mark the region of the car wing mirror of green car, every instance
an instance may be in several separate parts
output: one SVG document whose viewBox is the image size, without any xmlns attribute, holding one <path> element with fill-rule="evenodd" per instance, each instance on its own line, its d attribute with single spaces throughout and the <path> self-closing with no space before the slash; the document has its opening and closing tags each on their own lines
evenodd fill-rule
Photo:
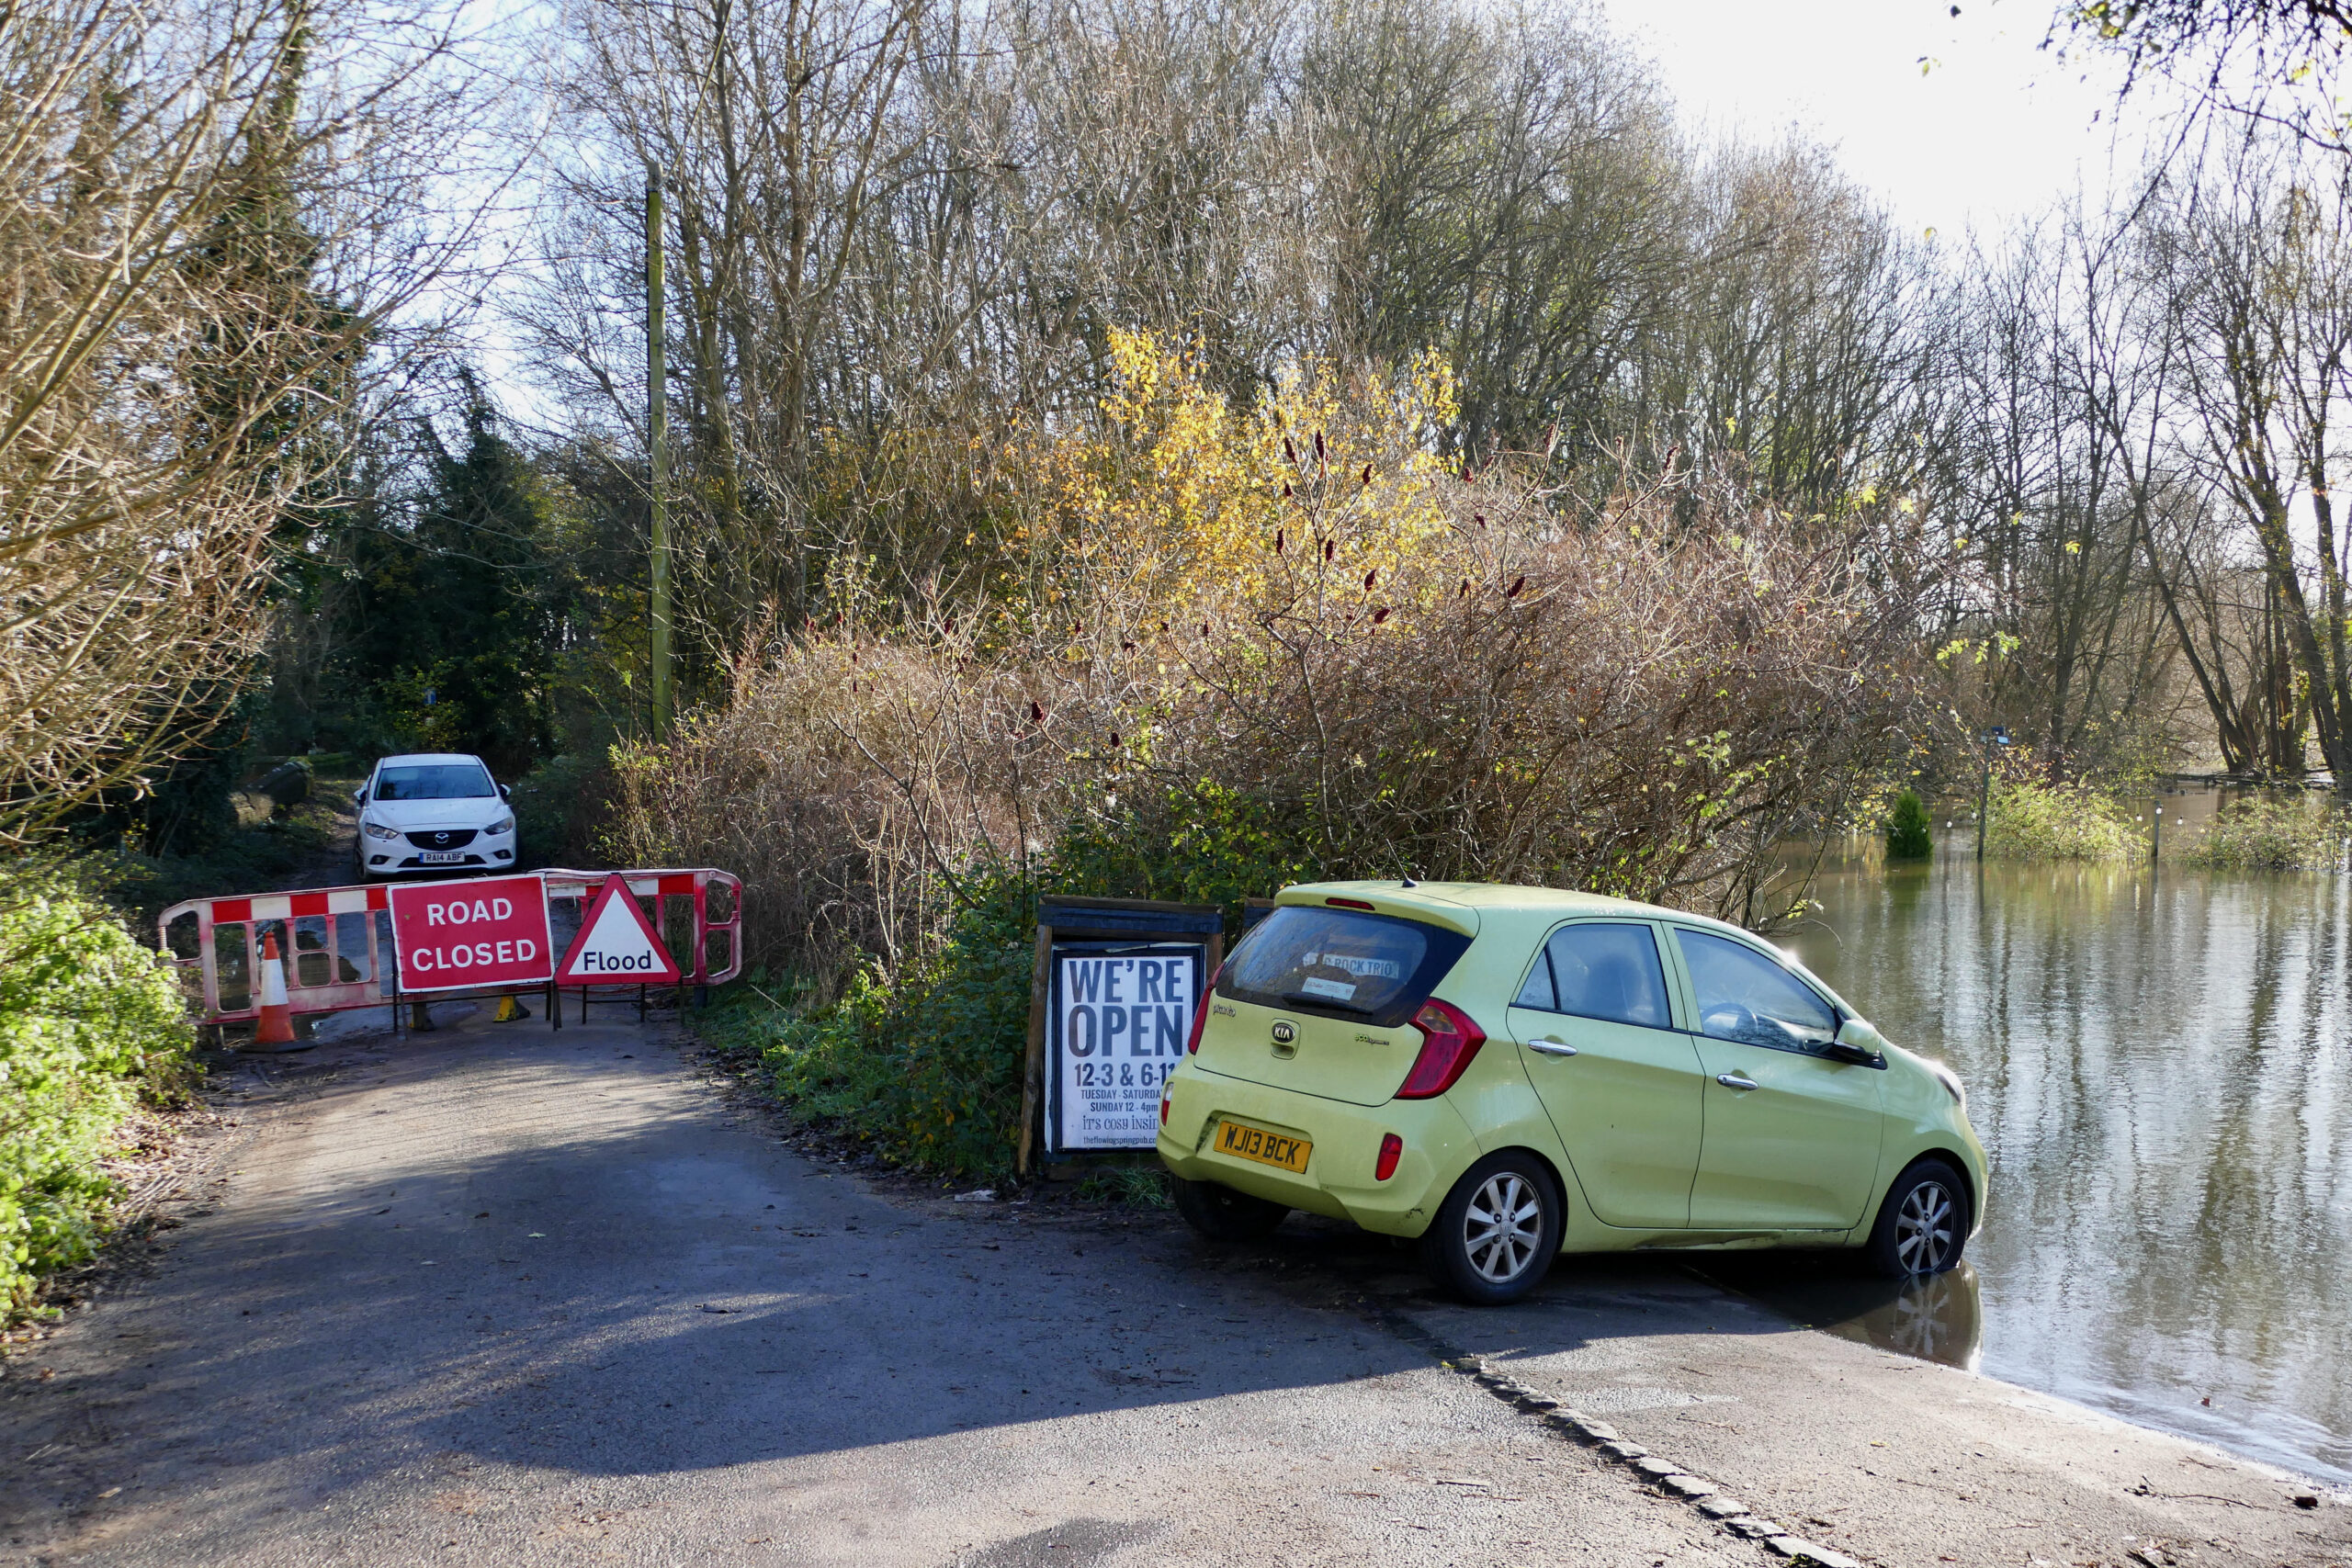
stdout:
<svg viewBox="0 0 2352 1568">
<path fill-rule="evenodd" d="M 1887 1065 L 1883 1053 L 1883 1039 L 1871 1023 L 1859 1018 L 1847 1018 L 1842 1022 L 1837 1037 L 1823 1049 L 1823 1054 L 1832 1059 L 1854 1065 L 1883 1068 Z"/>
</svg>

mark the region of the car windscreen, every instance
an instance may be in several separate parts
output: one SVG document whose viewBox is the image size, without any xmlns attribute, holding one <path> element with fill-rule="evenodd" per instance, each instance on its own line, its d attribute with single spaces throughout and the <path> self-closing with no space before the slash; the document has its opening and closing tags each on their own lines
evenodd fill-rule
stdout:
<svg viewBox="0 0 2352 1568">
<path fill-rule="evenodd" d="M 1437 926 L 1397 917 L 1328 907 L 1283 906 L 1273 910 L 1238 944 L 1216 992 L 1227 998 L 1395 1027 L 1408 1021 L 1470 944 L 1470 938 Z"/>
<path fill-rule="evenodd" d="M 459 763 L 405 765 L 379 770 L 369 798 L 388 802 L 490 797 L 496 793 L 487 772 L 477 763 Z"/>
</svg>

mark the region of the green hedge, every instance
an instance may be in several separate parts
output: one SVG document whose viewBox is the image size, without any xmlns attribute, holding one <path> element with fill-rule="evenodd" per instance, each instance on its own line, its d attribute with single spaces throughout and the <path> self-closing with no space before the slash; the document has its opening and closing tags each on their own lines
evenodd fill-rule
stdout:
<svg viewBox="0 0 2352 1568">
<path fill-rule="evenodd" d="M 907 964 L 891 985 L 877 964 L 861 970 L 840 1003 L 805 1015 L 758 981 L 738 988 L 703 1029 L 722 1050 L 757 1057 L 772 1092 L 797 1111 L 862 1139 L 890 1161 L 964 1178 L 1001 1178 L 1013 1164 L 1026 1036 L 1037 890 L 1034 883 L 1010 874 L 967 881 L 964 903 L 939 949 Z"/>
<path fill-rule="evenodd" d="M 155 954 L 135 942 L 117 915 L 53 875 L 0 872 L 0 1320 L 23 1313 L 41 1275 L 86 1259 L 96 1247 L 117 1189 L 98 1165 L 119 1122 L 148 1095 L 170 1095 L 184 1083 L 193 1033 L 175 986 Z"/>
<path fill-rule="evenodd" d="M 2336 869 L 2346 863 L 2347 844 L 2352 842 L 2352 815 L 2328 798 L 2298 795 L 2287 796 L 2258 796 L 2225 802 L 2203 832 L 2187 842 L 2179 856 L 2189 863 L 2227 870 Z"/>
<path fill-rule="evenodd" d="M 2147 852 L 2147 829 L 2135 822 L 2131 808 L 2086 784 L 2043 784 L 2026 779 L 1994 780 L 1985 843 L 1986 852 L 1996 859 L 2107 861 L 2144 856 Z"/>
</svg>

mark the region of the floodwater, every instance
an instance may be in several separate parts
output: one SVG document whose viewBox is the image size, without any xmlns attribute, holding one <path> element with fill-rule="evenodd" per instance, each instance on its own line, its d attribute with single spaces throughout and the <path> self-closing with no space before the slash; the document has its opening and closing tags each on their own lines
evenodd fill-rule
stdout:
<svg viewBox="0 0 2352 1568">
<path fill-rule="evenodd" d="M 1815 1322 L 2174 1430 L 2337 1483 L 2352 1482 L 2352 877 L 2316 874 L 2243 874 L 2118 866 L 1975 863 L 1962 825 L 1931 866 L 1887 869 L 1860 856 L 1824 863 L 1816 920 L 1783 940 L 1896 1043 L 1949 1063 L 1968 1085 L 1970 1115 L 1994 1163 L 1986 1223 L 1962 1271 L 1902 1290 L 1761 1264 L 1738 1264 L 1732 1279 Z"/>
</svg>

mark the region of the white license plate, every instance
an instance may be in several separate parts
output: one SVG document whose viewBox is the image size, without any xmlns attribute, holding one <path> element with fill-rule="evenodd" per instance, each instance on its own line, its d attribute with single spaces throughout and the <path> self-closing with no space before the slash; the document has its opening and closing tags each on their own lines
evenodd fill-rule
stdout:
<svg viewBox="0 0 2352 1568">
<path fill-rule="evenodd" d="M 451 864 L 463 863 L 464 855 L 459 852 L 421 852 L 418 858 L 421 864 Z"/>
</svg>

